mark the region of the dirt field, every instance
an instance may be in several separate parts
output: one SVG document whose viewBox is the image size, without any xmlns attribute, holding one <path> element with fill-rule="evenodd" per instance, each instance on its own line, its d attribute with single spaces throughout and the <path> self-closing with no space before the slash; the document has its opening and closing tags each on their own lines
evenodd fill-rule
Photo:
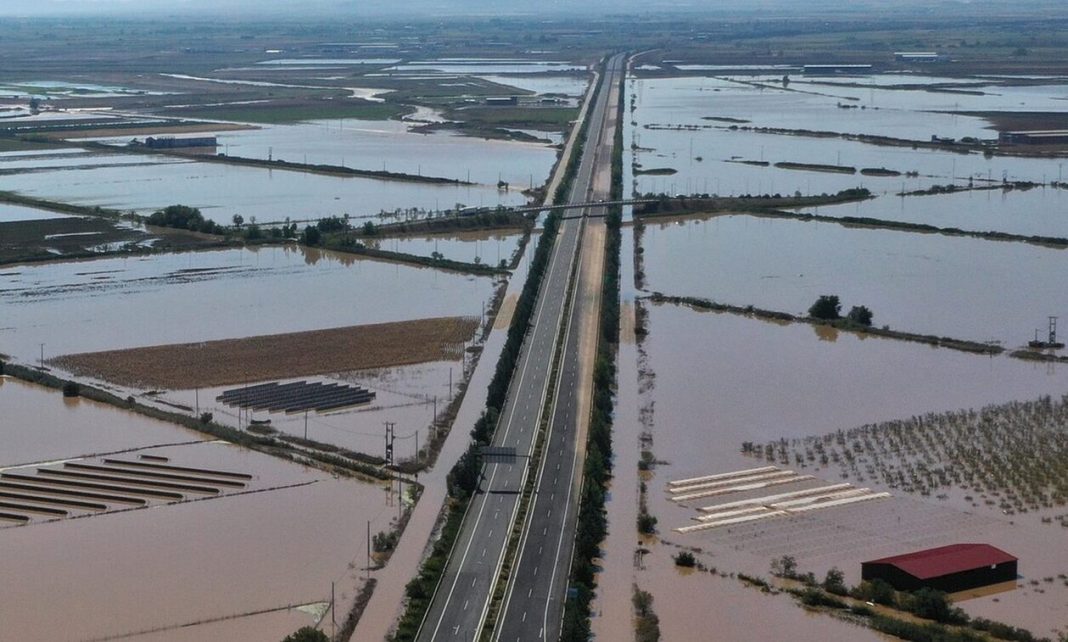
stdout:
<svg viewBox="0 0 1068 642">
<path fill-rule="evenodd" d="M 413 364 L 448 358 L 456 354 L 458 345 L 472 337 L 478 325 L 478 318 L 447 317 L 319 330 L 197 343 L 168 345 L 60 356 L 50 363 L 79 375 L 92 376 L 123 385 L 150 388 L 187 389 L 382 367 Z"/>
</svg>

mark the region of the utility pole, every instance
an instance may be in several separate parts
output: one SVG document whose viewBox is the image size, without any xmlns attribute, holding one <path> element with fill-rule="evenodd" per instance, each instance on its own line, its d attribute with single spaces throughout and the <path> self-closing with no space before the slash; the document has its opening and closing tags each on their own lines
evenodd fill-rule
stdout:
<svg viewBox="0 0 1068 642">
<path fill-rule="evenodd" d="M 385 458 L 391 466 L 394 462 L 394 449 L 395 427 L 395 422 L 384 422 L 385 428 L 385 438 L 386 442 L 385 453 Z"/>
<path fill-rule="evenodd" d="M 371 532 L 370 525 L 371 523 L 369 519 L 367 522 L 367 537 L 366 542 L 367 552 L 366 579 L 369 580 L 370 578 L 371 561 Z"/>
<path fill-rule="evenodd" d="M 331 617 L 332 629 L 331 639 L 333 640 L 336 635 L 336 612 L 335 589 L 335 582 L 331 581 Z"/>
<path fill-rule="evenodd" d="M 45 344 L 43 342 L 39 344 L 40 348 L 40 367 L 43 371 L 44 367 L 44 363 L 43 365 L 44 357 L 44 348 Z M 451 372 L 450 374 L 450 382 L 451 380 Z"/>
<path fill-rule="evenodd" d="M 306 408 L 304 415 L 304 439 L 307 440 L 308 438 L 308 411 Z"/>
</svg>

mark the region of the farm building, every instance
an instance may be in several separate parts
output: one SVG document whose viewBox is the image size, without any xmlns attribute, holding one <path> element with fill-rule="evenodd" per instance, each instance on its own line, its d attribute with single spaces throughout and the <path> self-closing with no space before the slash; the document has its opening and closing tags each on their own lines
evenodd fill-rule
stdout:
<svg viewBox="0 0 1068 642">
<path fill-rule="evenodd" d="M 1034 130 L 1032 131 L 1008 131 L 999 133 L 999 143 L 1005 144 L 1043 145 L 1054 144 L 1068 144 L 1068 130 Z"/>
<path fill-rule="evenodd" d="M 167 137 L 149 137 L 144 140 L 144 145 L 151 149 L 174 149 L 196 147 L 212 147 L 217 146 L 217 141 L 216 137 L 187 137 L 183 138 Z"/>
<path fill-rule="evenodd" d="M 894 56 L 897 61 L 917 63 L 932 63 L 940 61 L 940 56 L 937 52 L 923 51 L 903 51 L 899 52 L 894 52 Z"/>
<path fill-rule="evenodd" d="M 862 580 L 882 579 L 898 590 L 911 591 L 927 587 L 950 593 L 1008 581 L 1015 581 L 1017 574 L 1017 558 L 995 547 L 985 544 L 955 544 L 869 561 L 862 563 Z"/>
</svg>

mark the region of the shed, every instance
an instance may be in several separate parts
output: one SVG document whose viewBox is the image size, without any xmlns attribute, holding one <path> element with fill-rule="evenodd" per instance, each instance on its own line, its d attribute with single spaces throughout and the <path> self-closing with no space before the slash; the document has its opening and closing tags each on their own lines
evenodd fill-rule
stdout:
<svg viewBox="0 0 1068 642">
<path fill-rule="evenodd" d="M 966 543 L 945 546 L 863 562 L 862 567 L 862 580 L 882 579 L 898 590 L 912 591 L 927 587 L 950 593 L 1015 580 L 1017 576 L 1017 558 L 1002 550 L 987 544 Z"/>
</svg>

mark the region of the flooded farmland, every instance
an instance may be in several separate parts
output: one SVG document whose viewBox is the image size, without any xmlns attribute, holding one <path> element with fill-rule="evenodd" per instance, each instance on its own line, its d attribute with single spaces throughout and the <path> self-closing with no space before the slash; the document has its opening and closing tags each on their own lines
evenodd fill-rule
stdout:
<svg viewBox="0 0 1068 642">
<path fill-rule="evenodd" d="M 867 424 L 1052 395 L 1055 400 L 1068 391 L 1068 371 L 1061 365 L 988 357 L 800 324 L 779 323 L 646 301 L 639 304 L 637 353 L 624 345 L 620 392 L 617 420 L 636 424 L 618 428 L 623 467 L 642 459 L 651 470 L 637 472 L 658 535 L 642 539 L 636 554 L 633 535 L 610 533 L 602 578 L 608 583 L 598 634 L 622 636 L 624 590 L 628 579 L 651 593 L 663 633 L 682 638 L 694 627 L 724 627 L 724 603 L 757 612 L 770 628 L 807 616 L 786 597 L 770 598 L 728 574 L 768 577 L 770 560 L 789 554 L 819 578 L 834 565 L 856 584 L 862 560 L 961 541 L 987 541 L 1021 557 L 1020 578 L 1009 592 L 960 601 L 965 611 L 1051 635 L 1061 626 L 1068 592 L 1057 577 L 1068 564 L 1062 548 L 1047 545 L 1061 537 L 1057 507 L 1037 514 L 1009 515 L 957 488 L 913 495 L 864 472 L 744 455 L 742 446 L 825 435 Z M 977 95 L 923 90 L 946 79 L 873 76 L 799 79 L 784 89 L 776 78 L 641 78 L 628 80 L 630 117 L 624 133 L 624 189 L 640 193 L 818 194 L 865 186 L 875 197 L 858 203 L 811 208 L 804 211 L 831 217 L 860 217 L 1029 236 L 1065 237 L 1067 230 L 1062 159 L 999 156 L 804 134 L 803 129 L 927 141 L 933 136 L 994 138 L 997 134 L 983 118 L 946 113 L 984 110 L 1065 112 L 1063 84 L 1013 87 L 976 83 Z M 1063 251 L 1042 246 L 729 214 L 646 220 L 639 240 L 645 290 L 802 314 L 820 294 L 839 294 L 844 309 L 863 304 L 875 312 L 874 324 L 1019 348 L 1067 304 L 1059 289 Z M 630 471 L 618 474 L 608 506 L 611 527 L 633 534 L 634 509 L 618 505 L 638 495 L 639 482 Z M 674 501 L 668 482 L 769 466 L 777 467 L 734 484 L 712 482 L 692 500 Z M 866 631 L 840 631 L 824 618 L 790 630 L 791 638 L 827 626 L 817 639 L 879 637 Z M 680 549 L 695 551 L 699 563 L 718 573 L 677 569 L 670 557 Z M 632 236 L 624 235 L 624 301 L 632 280 Z M 898 194 L 952 184 L 962 191 L 902 197 Z M 757 514 L 778 497 L 795 512 Z M 1044 184 L 1030 189 L 1001 189 L 1003 180 Z M 749 127 L 782 128 L 776 132 L 749 131 Z M 790 161 L 826 167 L 790 167 Z M 807 507 L 820 492 L 830 497 Z"/>
<path fill-rule="evenodd" d="M 428 257 L 437 253 L 450 260 L 491 265 L 499 265 L 502 260 L 510 263 L 513 257 L 518 250 L 523 234 L 517 231 L 502 230 L 502 231 L 478 231 L 447 235 L 409 236 L 378 239 L 366 239 L 364 242 L 371 246 L 383 250 Z"/>
<path fill-rule="evenodd" d="M 854 216 L 921 224 L 972 231 L 993 231 L 1030 236 L 1068 237 L 1068 189 L 1036 189 L 1004 192 L 996 190 L 964 191 L 952 194 L 901 197 L 889 194 L 858 203 L 805 209 L 806 212 L 836 217 Z"/>
<path fill-rule="evenodd" d="M 856 140 L 800 135 L 800 130 L 827 131 L 857 135 L 874 135 L 926 142 L 934 135 L 954 139 L 968 136 L 985 139 L 997 137 L 984 119 L 926 111 L 919 106 L 881 110 L 838 109 L 838 98 L 803 95 L 712 78 L 639 78 L 627 82 L 634 101 L 624 145 L 633 152 L 627 156 L 645 170 L 664 168 L 676 170 L 672 175 L 635 175 L 626 186 L 640 192 L 743 194 L 783 193 L 816 194 L 863 186 L 876 194 L 912 191 L 942 184 L 1009 180 L 1047 183 L 1063 176 L 1062 160 L 965 153 L 911 146 L 882 146 Z M 852 168 L 852 172 L 807 171 L 775 167 L 780 162 L 800 162 Z M 773 127 L 798 133 L 791 135 L 746 131 L 746 127 Z M 863 168 L 892 170 L 901 176 L 872 176 L 859 173 Z M 892 94 L 903 102 L 926 93 L 897 90 Z M 1051 111 L 1067 111 L 1064 102 L 1052 96 L 1046 104 Z M 729 161 L 753 161 L 767 166 L 749 165 Z"/>
<path fill-rule="evenodd" d="M 70 353 L 260 335 L 441 316 L 480 316 L 484 303 L 493 298 L 493 279 L 477 277 L 305 248 L 265 247 L 21 266 L 0 270 L 0 298 L 4 307 L 0 350 L 28 362 L 36 361 L 43 341 L 47 357 Z M 82 331 L 68 331 L 74 317 Z"/>
<path fill-rule="evenodd" d="M 1028 581 L 1048 569 L 1068 566 L 1068 557 L 1042 548 L 1051 527 L 965 512 L 940 499 L 916 500 L 895 490 L 893 499 L 817 511 L 783 521 L 769 520 L 684 535 L 671 529 L 692 524 L 692 507 L 670 501 L 663 489 L 668 481 L 752 468 L 765 464 L 740 453 L 743 441 L 765 442 L 795 435 L 822 434 L 882 419 L 1061 393 L 1068 389 L 1068 370 L 887 340 L 863 339 L 850 333 L 827 333 L 805 325 L 780 325 L 727 314 L 704 313 L 673 305 L 648 305 L 648 336 L 643 343 L 637 396 L 620 402 L 638 405 L 642 428 L 652 435 L 651 449 L 657 461 L 653 475 L 647 479 L 649 511 L 659 519 L 660 538 L 675 545 L 700 547 L 707 555 L 705 564 L 765 576 L 771 558 L 791 554 L 819 576 L 834 564 L 845 570 L 848 582 L 859 582 L 859 561 L 902 551 L 902 543 L 877 537 L 894 523 L 908 524 L 909 550 L 977 537 L 992 541 L 1032 561 L 1022 572 Z M 1042 593 L 1018 592 L 1029 606 L 1004 596 L 966 602 L 968 611 L 1022 625 L 1056 626 L 1056 607 L 1066 596 L 1059 588 Z M 654 565 L 655 554 L 646 558 L 651 584 L 668 596 L 679 580 L 668 559 Z M 809 482 L 704 500 L 706 504 L 839 482 L 872 483 L 827 476 Z M 847 550 L 837 544 L 828 548 L 828 532 L 853 532 L 854 545 Z M 869 527 L 875 520 L 885 523 L 883 527 Z M 1024 610 L 1012 613 L 1005 603 Z"/>
<path fill-rule="evenodd" d="M 84 159 L 84 165 L 57 169 L 35 168 L 36 161 L 19 162 L 19 168 L 34 170 L 5 176 L 5 189 L 29 196 L 89 206 L 98 206 L 147 214 L 172 204 L 181 204 L 199 208 L 205 217 L 221 224 L 228 224 L 236 213 L 248 221 L 255 217 L 260 223 L 313 219 L 331 216 L 370 216 L 386 210 L 417 208 L 427 210 L 453 208 L 457 203 L 472 206 L 521 205 L 527 200 L 518 190 L 500 191 L 493 185 L 445 185 L 331 176 L 291 171 L 271 170 L 171 158 L 162 161 L 153 156 L 118 155 L 103 157 L 106 163 L 98 164 L 96 156 Z M 466 173 L 456 167 L 448 178 L 466 180 Z M 129 159 L 129 166 L 115 167 L 116 159 Z"/>
<path fill-rule="evenodd" d="M 380 170 L 469 181 L 485 186 L 494 186 L 502 179 L 521 190 L 545 181 L 556 159 L 556 150 L 543 143 L 484 140 L 448 132 L 427 134 L 410 132 L 411 123 L 397 120 L 379 120 L 367 121 L 347 120 L 314 121 L 292 125 L 278 125 L 221 134 L 218 138 L 219 151 L 235 156 L 315 164 L 324 164 L 376 171 Z M 416 197 L 411 202 L 395 206 L 421 205 Z M 441 207 L 452 207 L 454 203 L 443 200 Z M 487 205 L 497 205 L 484 193 Z M 502 202 L 513 205 L 515 196 Z M 467 196 L 466 204 L 474 205 Z"/>
<path fill-rule="evenodd" d="M 1046 328 L 1046 316 L 1068 310 L 1068 301 L 1060 277 L 1065 251 L 1024 244 L 848 227 L 835 224 L 729 215 L 697 220 L 648 220 L 642 239 L 648 291 L 708 298 L 718 302 L 803 314 L 822 294 L 840 295 L 844 313 L 853 305 L 865 305 L 875 313 L 874 325 L 905 331 L 994 343 L 1013 349 L 1027 343 L 1036 327 Z"/>
<path fill-rule="evenodd" d="M 210 622 L 202 632 L 225 631 L 235 640 L 279 639 L 301 625 L 315 623 L 322 606 L 330 602 L 331 582 L 335 583 L 339 612 L 346 613 L 361 583 L 366 522 L 370 520 L 375 531 L 388 528 L 392 508 L 385 504 L 385 492 L 373 485 L 332 476 L 223 443 L 197 442 L 190 432 L 80 399 L 70 405 L 58 394 L 6 379 L 0 389 L 0 405 L 6 418 L 33 409 L 33 426 L 48 416 L 48 429 L 14 451 L 4 450 L 4 465 L 42 457 L 75 463 L 89 460 L 85 453 L 134 448 L 117 458 L 136 462 L 143 454 L 172 466 L 239 472 L 250 476 L 246 490 L 200 501 L 155 504 L 152 510 L 109 511 L 76 519 L 62 519 L 0 529 L 0 566 L 5 576 L 22 578 L 0 588 L 0 611 L 6 634 L 21 640 L 88 640 L 135 634 L 134 639 L 183 640 L 199 630 L 198 622 Z M 65 613 L 42 635 L 37 610 L 26 606 L 46 600 Z M 16 433 L 21 426 L 6 421 L 0 431 Z M 131 606 L 116 611 L 116 602 Z"/>
</svg>

